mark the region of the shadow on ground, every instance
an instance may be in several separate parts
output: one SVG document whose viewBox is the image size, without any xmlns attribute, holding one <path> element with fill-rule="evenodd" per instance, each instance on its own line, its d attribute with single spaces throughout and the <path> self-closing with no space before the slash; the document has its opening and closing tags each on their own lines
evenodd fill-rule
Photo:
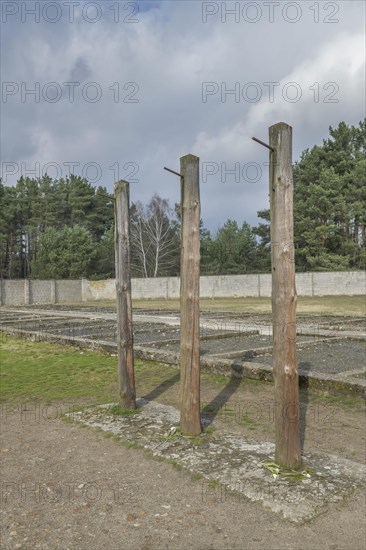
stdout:
<svg viewBox="0 0 366 550">
<path fill-rule="evenodd" d="M 180 373 L 178 371 L 178 373 L 172 376 L 172 377 L 158 385 L 155 389 L 151 391 L 147 394 L 143 396 L 143 400 L 144 399 L 148 401 L 152 401 L 156 399 L 162 394 L 170 388 L 179 381 L 180 377 Z"/>
<path fill-rule="evenodd" d="M 211 402 L 202 407 L 202 419 L 203 423 L 207 426 L 211 424 L 219 413 L 221 413 L 225 405 L 234 394 L 240 385 L 241 383 L 241 379 L 232 375 L 230 379 L 227 384 Z"/>
</svg>

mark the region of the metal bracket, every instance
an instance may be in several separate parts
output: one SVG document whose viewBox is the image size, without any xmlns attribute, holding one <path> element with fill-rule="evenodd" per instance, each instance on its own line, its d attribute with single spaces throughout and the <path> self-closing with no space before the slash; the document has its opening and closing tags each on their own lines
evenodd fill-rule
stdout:
<svg viewBox="0 0 366 550">
<path fill-rule="evenodd" d="M 184 178 L 184 176 L 177 172 L 166 167 L 164 167 L 164 170 L 168 171 L 180 177 L 180 178 Z"/>
<path fill-rule="evenodd" d="M 253 140 L 258 143 L 269 149 L 273 152 L 275 151 L 275 149 L 269 145 L 258 139 L 259 138 L 252 137 L 252 141 Z"/>
</svg>

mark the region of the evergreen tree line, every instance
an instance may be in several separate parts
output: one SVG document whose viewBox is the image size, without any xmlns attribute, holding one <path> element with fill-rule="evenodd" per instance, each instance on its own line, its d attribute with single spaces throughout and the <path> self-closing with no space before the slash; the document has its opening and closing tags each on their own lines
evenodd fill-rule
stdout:
<svg viewBox="0 0 366 550">
<path fill-rule="evenodd" d="M 53 181 L 48 175 L 38 179 L 20 178 L 15 186 L 4 186 L 0 181 L 0 277 L 5 278 L 103 278 L 114 277 L 114 213 L 113 202 L 104 187 L 94 187 L 86 180 L 77 176 Z M 296 266 L 298 271 L 360 269 L 366 269 L 366 158 L 365 154 L 366 124 L 364 119 L 357 128 L 341 122 L 336 129 L 330 128 L 330 136 L 323 144 L 304 151 L 300 159 L 294 166 L 294 219 Z M 155 194 L 146 206 L 139 202 L 131 204 L 131 253 L 132 277 L 174 276 L 179 274 L 180 210 L 178 205 L 171 207 L 168 200 Z M 270 233 L 269 210 L 258 211 L 260 222 L 255 228 L 245 222 L 241 225 L 229 218 L 214 235 L 201 224 L 201 274 L 232 274 L 270 271 Z"/>
</svg>

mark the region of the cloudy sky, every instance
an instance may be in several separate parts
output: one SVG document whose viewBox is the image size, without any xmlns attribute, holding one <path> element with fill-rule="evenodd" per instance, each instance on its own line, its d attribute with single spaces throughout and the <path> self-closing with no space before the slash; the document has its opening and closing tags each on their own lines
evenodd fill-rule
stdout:
<svg viewBox="0 0 366 550">
<path fill-rule="evenodd" d="M 365 5 L 363 1 L 311 2 L 224 2 L 176 1 L 123 2 L 111 1 L 88 2 L 74 1 L 15 2 L 3 0 L 1 31 L 2 96 L 1 107 L 1 163 L 3 182 L 13 185 L 21 174 L 31 176 L 47 172 L 53 177 L 65 176 L 71 172 L 88 177 L 96 185 L 103 185 L 112 192 L 114 180 L 123 179 L 131 180 L 131 198 L 145 202 L 156 192 L 173 203 L 179 201 L 179 179 L 164 171 L 163 165 L 179 171 L 179 158 L 189 152 L 200 157 L 202 215 L 205 225 L 214 231 L 228 218 L 257 223 L 257 210 L 268 207 L 268 151 L 250 140 L 253 135 L 267 142 L 268 126 L 284 120 L 293 127 L 293 161 L 297 160 L 302 151 L 327 138 L 329 125 L 335 126 L 342 120 L 355 125 L 364 117 L 365 67 L 364 53 Z"/>
</svg>

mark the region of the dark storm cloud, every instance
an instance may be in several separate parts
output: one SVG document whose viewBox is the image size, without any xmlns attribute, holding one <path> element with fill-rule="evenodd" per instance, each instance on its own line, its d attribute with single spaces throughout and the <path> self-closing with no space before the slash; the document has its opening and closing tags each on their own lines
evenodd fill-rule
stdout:
<svg viewBox="0 0 366 550">
<path fill-rule="evenodd" d="M 113 182 L 120 177 L 134 179 L 131 199 L 147 201 L 155 191 L 174 202 L 179 201 L 179 187 L 173 176 L 163 171 L 164 164 L 179 169 L 179 157 L 189 152 L 200 156 L 202 164 L 202 214 L 207 225 L 214 228 L 229 218 L 256 223 L 256 211 L 268 205 L 268 153 L 250 140 L 252 135 L 267 140 L 268 126 L 283 119 L 294 127 L 294 161 L 304 149 L 322 141 L 327 135 L 329 125 L 336 126 L 341 119 L 356 125 L 363 115 L 363 27 L 364 4 L 360 2 L 301 2 L 301 18 L 295 24 L 285 20 L 297 16 L 291 7 L 285 12 L 283 2 L 270 23 L 264 2 L 257 2 L 263 15 L 255 24 L 244 20 L 255 16 L 254 11 L 241 12 L 238 22 L 229 14 L 223 23 L 222 3 L 211 3 L 217 12 L 204 18 L 202 2 L 168 2 L 138 3 L 136 13 L 124 3 L 100 2 L 100 19 L 94 23 L 88 21 L 99 14 L 79 3 L 72 24 L 65 9 L 60 20 L 52 24 L 42 19 L 38 23 L 9 16 L 2 30 L 2 80 L 19 86 L 19 92 L 8 95 L 2 103 L 2 161 L 26 162 L 29 167 L 35 164 L 59 163 L 64 176 L 72 165 L 74 172 L 94 177 L 92 162 L 100 167 L 99 179 L 94 182 L 112 188 Z M 207 174 L 208 163 L 217 163 L 218 173 Z M 298 102 L 291 101 L 297 90 L 294 81 L 302 93 Z M 39 98 L 26 92 L 39 85 Z M 239 162 L 240 180 L 233 174 Z M 332 92 L 337 103 L 326 102 Z"/>
</svg>

